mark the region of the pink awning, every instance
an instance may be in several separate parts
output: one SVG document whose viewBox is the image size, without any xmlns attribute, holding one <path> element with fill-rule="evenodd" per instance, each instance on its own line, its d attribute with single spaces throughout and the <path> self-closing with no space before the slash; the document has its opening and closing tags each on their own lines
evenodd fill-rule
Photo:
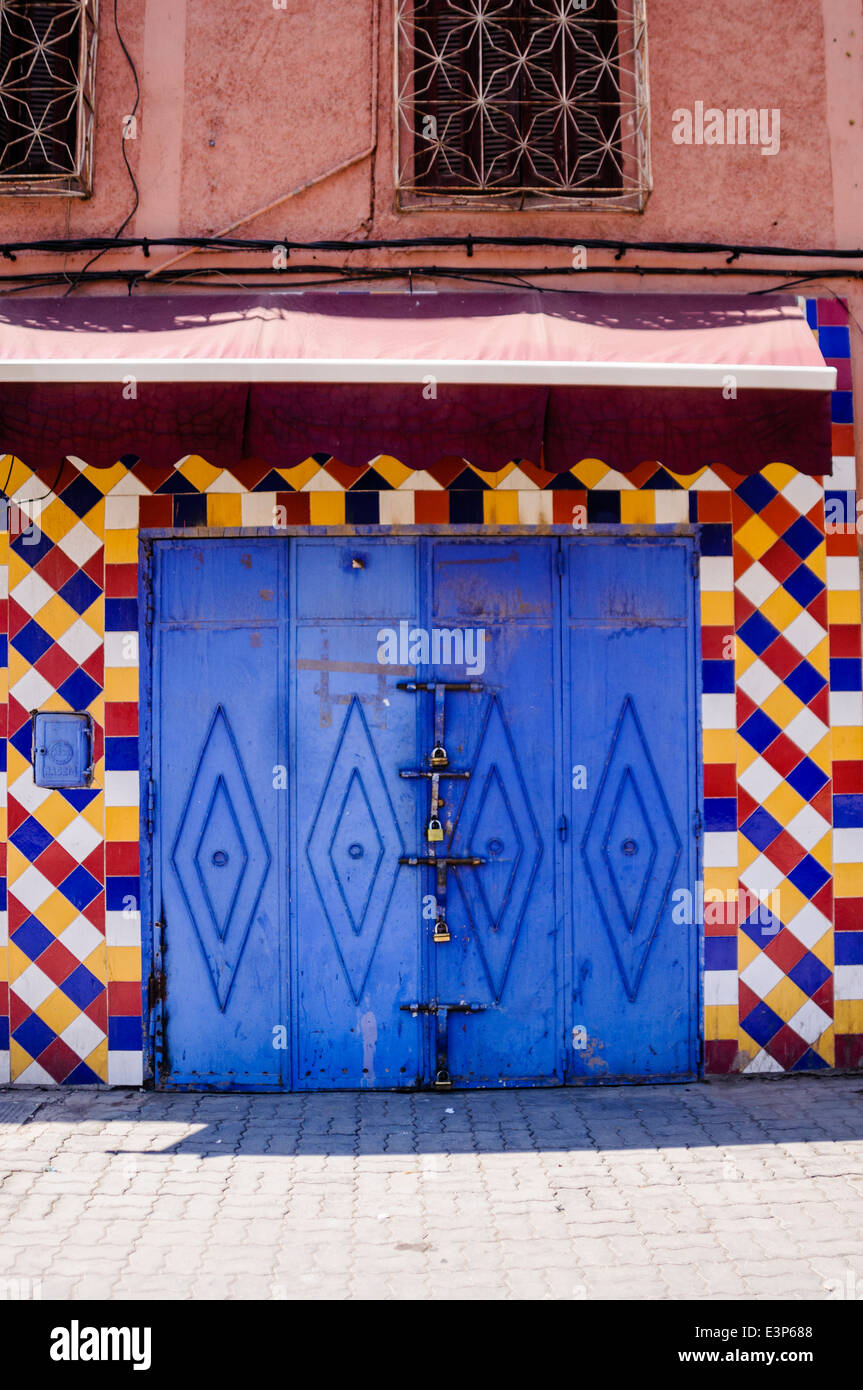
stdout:
<svg viewBox="0 0 863 1390">
<path fill-rule="evenodd" d="M 627 295 L 508 290 L 494 293 L 297 293 L 29 300 L 6 299 L 0 307 L 0 447 L 41 472 L 69 454 L 101 467 L 129 454 L 164 467 L 193 452 L 229 469 L 251 455 L 283 469 L 322 452 L 358 466 L 385 452 L 418 469 L 452 454 L 492 471 L 519 457 L 561 472 L 592 456 L 625 473 L 650 458 L 683 475 L 717 461 L 745 474 L 778 460 L 813 475 L 830 471 L 829 394 L 836 382 L 795 298 Z"/>
</svg>

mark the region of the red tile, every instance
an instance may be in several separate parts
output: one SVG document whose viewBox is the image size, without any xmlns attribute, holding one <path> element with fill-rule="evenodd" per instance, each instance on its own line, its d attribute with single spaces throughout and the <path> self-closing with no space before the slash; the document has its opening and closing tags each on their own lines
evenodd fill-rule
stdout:
<svg viewBox="0 0 863 1390">
<path fill-rule="evenodd" d="M 859 625 L 846 624 L 838 625 L 830 625 L 829 632 L 829 644 L 830 658 L 859 658 L 861 654 L 861 630 Z"/>
<path fill-rule="evenodd" d="M 782 681 L 801 661 L 801 654 L 780 634 L 761 655 L 761 659 Z"/>
<path fill-rule="evenodd" d="M 782 583 L 800 563 L 799 556 L 787 545 L 782 540 L 778 540 L 761 558 L 761 564 L 776 578 Z"/>
<path fill-rule="evenodd" d="M 104 547 L 100 547 L 90 558 L 82 568 L 84 573 L 96 584 L 102 589 L 104 585 Z"/>
<path fill-rule="evenodd" d="M 727 1075 L 734 1071 L 738 1053 L 737 1040 L 705 1040 L 704 1049 L 704 1061 L 705 1075 Z M 863 1035 L 860 1039 L 860 1052 L 863 1057 Z"/>
<path fill-rule="evenodd" d="M 828 556 L 857 556 L 859 538 L 856 531 L 856 527 L 851 526 L 848 531 L 843 530 L 834 532 L 828 532 L 826 538 L 826 552 Z"/>
<path fill-rule="evenodd" d="M 817 693 L 808 703 L 808 707 L 823 723 L 829 727 L 830 722 L 829 713 L 829 694 L 827 686 Z"/>
<path fill-rule="evenodd" d="M 829 781 L 823 788 L 810 799 L 810 803 L 815 810 L 824 817 L 828 824 L 832 824 L 833 818 L 832 785 Z"/>
<path fill-rule="evenodd" d="M 286 525 L 310 525 L 310 493 L 282 492 L 276 494 L 276 505 L 284 509 L 284 521 Z"/>
<path fill-rule="evenodd" d="M 832 975 L 818 988 L 812 996 L 813 1002 L 832 1018 L 834 1015 L 834 983 Z"/>
<path fill-rule="evenodd" d="M 99 893 L 87 907 L 83 909 L 82 914 L 88 921 L 104 934 L 105 926 L 105 896 L 104 890 Z"/>
<path fill-rule="evenodd" d="M 813 904 L 829 921 L 833 921 L 833 880 L 832 876 L 812 899 Z"/>
<path fill-rule="evenodd" d="M 101 686 L 104 686 L 104 647 L 100 645 L 81 666 L 81 669 Z"/>
<path fill-rule="evenodd" d="M 738 786 L 737 796 L 738 800 L 738 826 L 742 825 L 755 810 L 759 809 L 760 803 L 750 796 L 742 787 Z"/>
<path fill-rule="evenodd" d="M 130 736 L 138 736 L 138 704 L 131 702 L 115 702 L 107 701 L 105 707 L 105 732 L 107 737 Z"/>
<path fill-rule="evenodd" d="M 738 630 L 746 620 L 756 611 L 754 605 L 739 590 L 734 589 L 734 614 L 735 626 Z"/>
<path fill-rule="evenodd" d="M 800 513 L 780 494 L 776 495 L 759 514 L 761 519 L 772 529 L 777 536 L 782 536 L 799 519 Z"/>
<path fill-rule="evenodd" d="M 704 626 L 701 630 L 701 646 L 702 658 L 706 660 L 724 660 L 733 659 L 734 651 L 734 628 L 719 626 Z"/>
<path fill-rule="evenodd" d="M 704 523 L 728 524 L 731 519 L 731 494 L 726 492 L 699 492 L 695 494 L 698 499 L 698 521 Z"/>
<path fill-rule="evenodd" d="M 106 876 L 122 876 L 137 875 L 139 871 L 139 845 L 137 841 L 125 841 L 121 842 L 107 842 L 105 846 L 105 870 Z"/>
<path fill-rule="evenodd" d="M 790 1070 L 808 1049 L 808 1045 L 804 1039 L 786 1024 L 779 1031 L 765 1046 L 765 1051 L 786 1070 Z"/>
<path fill-rule="evenodd" d="M 839 795 L 863 795 L 863 762 L 855 760 L 853 761 L 834 761 L 833 770 L 834 792 Z"/>
<path fill-rule="evenodd" d="M 58 1036 L 49 1045 L 36 1059 L 41 1067 L 49 1074 L 56 1083 L 61 1084 L 77 1066 L 82 1059 L 63 1041 Z"/>
<path fill-rule="evenodd" d="M 704 768 L 704 797 L 721 797 L 728 798 L 737 796 L 736 764 L 706 764 Z"/>
<path fill-rule="evenodd" d="M 40 576 L 53 590 L 58 591 L 77 571 L 77 566 L 56 544 L 43 558 L 36 567 L 36 571 Z"/>
<path fill-rule="evenodd" d="M 739 1018 L 744 1020 L 752 1010 L 756 1008 L 761 1001 L 754 991 L 741 980 L 738 980 Z"/>
<path fill-rule="evenodd" d="M 173 499 L 171 495 L 144 497 L 139 498 L 139 524 L 142 529 L 171 527 L 173 523 Z"/>
<path fill-rule="evenodd" d="M 783 830 L 764 851 L 767 858 L 779 868 L 787 878 L 790 871 L 805 857 L 805 850 L 793 838 L 787 831 Z"/>
<path fill-rule="evenodd" d="M 863 927 L 863 898 L 841 898 L 837 897 L 834 904 L 835 918 L 835 930 L 840 931 L 860 931 Z"/>
<path fill-rule="evenodd" d="M 10 1030 L 13 1031 L 32 1014 L 32 1010 L 15 992 L 13 983 L 9 991 L 9 1014 Z"/>
<path fill-rule="evenodd" d="M 806 953 L 806 948 L 793 934 L 788 928 L 782 928 L 765 949 L 764 954 L 787 975 L 790 971 Z"/>
<path fill-rule="evenodd" d="M 100 843 L 82 863 L 82 867 L 94 877 L 99 882 L 103 882 L 104 864 L 104 844 Z"/>
<path fill-rule="evenodd" d="M 56 939 L 40 956 L 38 960 L 38 967 L 59 987 L 80 964 L 77 958 Z"/>
<path fill-rule="evenodd" d="M 738 729 L 753 714 L 758 707 L 752 699 L 742 690 L 739 687 L 736 691 L 736 716 Z"/>
<path fill-rule="evenodd" d="M 77 669 L 77 663 L 55 642 L 37 661 L 34 668 L 52 685 L 55 690 Z"/>
<path fill-rule="evenodd" d="M 796 746 L 784 733 L 780 733 L 774 741 L 762 755 L 771 766 L 784 777 L 800 762 L 804 755 L 801 749 Z"/>
<path fill-rule="evenodd" d="M 415 505 L 415 521 L 417 525 L 432 524 L 445 524 L 449 522 L 449 495 L 445 492 L 427 492 L 419 491 L 414 493 Z"/>
<path fill-rule="evenodd" d="M 826 630 L 828 626 L 828 613 L 827 594 L 825 590 L 815 596 L 807 606 L 806 610 L 813 618 L 817 622 Z"/>
<path fill-rule="evenodd" d="M 855 1070 L 863 1068 L 863 1034 L 836 1034 L 835 1039 L 835 1065 L 837 1069 L 848 1070 Z"/>
<path fill-rule="evenodd" d="M 831 453 L 835 456 L 853 456 L 855 452 L 854 443 L 854 428 L 852 424 L 832 424 L 831 431 L 832 438 L 831 445 Z"/>
<path fill-rule="evenodd" d="M 556 491 L 552 493 L 552 501 L 553 521 L 557 524 L 572 525 L 577 518 L 586 519 L 587 493 L 581 489 L 572 491 Z M 582 512 L 576 514 L 575 510 L 577 507 L 584 508 Z"/>
<path fill-rule="evenodd" d="M 140 1017 L 142 1012 L 142 995 L 140 982 L 108 982 L 108 1012 L 111 1017 Z"/>
<path fill-rule="evenodd" d="M 55 887 L 59 887 L 68 875 L 74 871 L 77 866 L 77 861 L 54 840 L 35 861 L 35 865 Z"/>
<path fill-rule="evenodd" d="M 98 1027 L 107 1033 L 108 1023 L 108 998 L 107 989 L 102 989 L 92 1002 L 83 1010 L 84 1014 Z"/>
<path fill-rule="evenodd" d="M 138 567 L 134 564 L 106 564 L 104 579 L 106 597 L 136 597 L 138 592 Z"/>
</svg>

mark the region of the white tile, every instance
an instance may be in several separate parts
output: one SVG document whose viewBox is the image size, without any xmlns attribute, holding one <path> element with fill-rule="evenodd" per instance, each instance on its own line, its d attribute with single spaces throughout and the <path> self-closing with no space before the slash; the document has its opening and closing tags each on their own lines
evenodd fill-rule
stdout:
<svg viewBox="0 0 863 1390">
<path fill-rule="evenodd" d="M 655 498 L 655 519 L 657 524 L 671 525 L 689 522 L 689 502 L 688 493 L 684 491 L 656 490 L 654 494 Z"/>
<path fill-rule="evenodd" d="M 827 556 L 826 563 L 826 575 L 828 589 L 840 591 L 853 591 L 858 589 L 860 581 L 858 560 L 856 556 Z"/>
<path fill-rule="evenodd" d="M 35 913 L 42 904 L 55 890 L 53 884 L 37 869 L 33 865 L 29 865 L 22 875 L 13 881 L 9 881 L 9 890 L 31 913 Z"/>
<path fill-rule="evenodd" d="M 740 973 L 740 978 L 761 1000 L 784 979 L 784 972 L 764 952 L 760 952 Z"/>
<path fill-rule="evenodd" d="M 113 530 L 136 530 L 138 526 L 138 502 L 137 497 L 112 494 L 105 497 L 105 528 Z"/>
<path fill-rule="evenodd" d="M 9 568 L 7 564 L 2 564 L 0 567 L 0 599 L 4 599 L 8 598 L 8 578 Z"/>
<path fill-rule="evenodd" d="M 829 705 L 830 723 L 833 728 L 860 727 L 863 723 L 863 695 L 859 692 L 842 692 L 831 692 L 829 696 Z"/>
<path fill-rule="evenodd" d="M 804 848 L 809 852 L 830 830 L 830 824 L 807 803 L 792 819 L 787 826 L 788 833 Z"/>
<path fill-rule="evenodd" d="M 11 592 L 11 596 L 29 615 L 33 616 L 55 595 L 51 587 L 32 569 L 15 587 Z"/>
<path fill-rule="evenodd" d="M 139 803 L 139 773 L 132 771 L 105 771 L 105 805 L 112 807 L 137 807 Z"/>
<path fill-rule="evenodd" d="M 780 679 L 774 674 L 766 664 L 756 659 L 737 680 L 737 686 L 758 705 L 762 704 L 781 683 Z"/>
<path fill-rule="evenodd" d="M 863 828 L 836 828 L 833 833 L 833 860 L 835 864 L 863 864 Z M 863 929 L 863 921 L 860 928 Z"/>
<path fill-rule="evenodd" d="M 863 965 L 837 965 L 834 970 L 834 996 L 836 1000 L 847 1000 L 858 1001 L 863 999 Z"/>
<path fill-rule="evenodd" d="M 748 889 L 763 901 L 771 895 L 782 881 L 785 875 L 764 855 L 759 855 L 757 859 L 740 874 L 740 880 L 744 885 Z"/>
<path fill-rule="evenodd" d="M 593 490 L 629 491 L 636 489 L 630 478 L 614 469 L 610 469 L 605 475 L 593 485 Z"/>
<path fill-rule="evenodd" d="M 530 492 L 525 491 L 518 494 L 518 515 L 520 524 L 531 525 L 553 524 L 553 498 L 554 494 L 542 491 Z M 381 497 L 385 496 L 398 494 L 381 494 Z"/>
<path fill-rule="evenodd" d="M 80 567 L 84 565 L 96 552 L 102 544 L 101 539 L 94 534 L 92 530 L 80 521 L 76 526 L 61 539 L 58 544 L 61 550 Z"/>
<path fill-rule="evenodd" d="M 80 618 L 57 639 L 58 644 L 79 665 L 84 663 L 100 645 L 101 640 L 97 633 Z"/>
<path fill-rule="evenodd" d="M 217 476 L 206 488 L 204 492 L 221 494 L 242 493 L 246 491 L 243 485 L 226 470 L 222 470 Z"/>
<path fill-rule="evenodd" d="M 785 727 L 785 732 L 792 741 L 807 754 L 823 739 L 828 732 L 828 728 L 808 708 L 803 707 Z"/>
<path fill-rule="evenodd" d="M 58 844 L 78 862 L 83 862 L 102 841 L 103 837 L 83 816 L 78 815 L 55 837 Z"/>
<path fill-rule="evenodd" d="M 807 903 L 800 910 L 786 925 L 797 939 L 810 950 L 820 941 L 827 932 L 832 930 L 832 922 L 811 903 Z"/>
<path fill-rule="evenodd" d="M 853 456 L 833 456 L 833 467 L 832 472 L 829 476 L 829 490 L 856 490 L 856 475 L 855 460 Z"/>
<path fill-rule="evenodd" d="M 8 911 L 5 910 L 0 913 L 0 950 L 8 945 Z"/>
<path fill-rule="evenodd" d="M 109 911 L 105 913 L 106 931 L 106 946 L 130 946 L 140 948 L 142 943 L 141 924 L 141 913 L 137 912 L 127 914 L 122 911 Z"/>
<path fill-rule="evenodd" d="M 105 937 L 84 916 L 80 915 L 59 934 L 58 939 L 65 948 L 79 961 L 83 961 L 95 950 L 100 946 L 105 944 Z"/>
<path fill-rule="evenodd" d="M 811 476 L 800 473 L 796 473 L 791 479 L 781 490 L 781 496 L 805 516 L 823 497 L 823 485 Z"/>
<path fill-rule="evenodd" d="M 704 834 L 703 847 L 703 863 L 705 868 L 736 867 L 738 861 L 737 832 L 708 832 Z"/>
<path fill-rule="evenodd" d="M 0 1051 L 0 1085 L 9 1085 L 11 1081 L 10 1053 L 7 1051 Z"/>
<path fill-rule="evenodd" d="M 241 515 L 242 525 L 246 527 L 265 527 L 274 528 L 276 521 L 276 493 L 261 493 L 259 494 L 245 494 L 241 500 Z"/>
<path fill-rule="evenodd" d="M 737 1005 L 739 995 L 737 970 L 724 970 L 722 971 L 704 971 L 704 1001 L 706 1005 Z"/>
<path fill-rule="evenodd" d="M 756 561 L 736 580 L 736 588 L 752 603 L 758 608 L 779 586 L 779 582 L 766 568 Z"/>
<path fill-rule="evenodd" d="M 15 980 L 10 983 L 10 988 L 24 1003 L 30 1009 L 37 1010 L 41 1004 L 55 990 L 56 986 L 50 978 L 33 963 Z"/>
<path fill-rule="evenodd" d="M 28 767 L 15 781 L 9 788 L 9 794 L 31 814 L 52 794 L 50 789 L 38 787 L 34 784 L 32 768 Z"/>
<path fill-rule="evenodd" d="M 773 1073 L 783 1073 L 783 1067 L 762 1048 L 750 1063 L 743 1069 L 743 1073 L 752 1075 Z"/>
<path fill-rule="evenodd" d="M 826 634 L 824 629 L 812 617 L 809 613 L 802 611 L 783 631 L 783 635 L 803 656 L 807 656 Z"/>
<path fill-rule="evenodd" d="M 702 724 L 704 729 L 717 729 L 728 730 L 736 728 L 736 701 L 734 695 L 718 694 L 704 694 L 702 698 Z"/>
<path fill-rule="evenodd" d="M 797 1011 L 789 1021 L 789 1026 L 795 1031 L 810 1045 L 818 1041 L 826 1029 L 831 1026 L 832 1020 L 813 1000 L 808 999 Z"/>
<path fill-rule="evenodd" d="M 519 467 L 515 467 L 497 486 L 496 491 L 515 491 L 540 492 L 537 484 L 533 483 Z"/>
<path fill-rule="evenodd" d="M 59 1085 L 52 1076 L 34 1060 L 16 1079 L 14 1085 L 19 1086 L 47 1086 L 54 1087 Z"/>
<path fill-rule="evenodd" d="M 414 498 L 412 494 L 395 491 L 379 493 L 379 512 L 381 524 L 392 525 L 414 525 Z M 543 496 L 540 492 L 536 496 Z"/>
<path fill-rule="evenodd" d="M 701 557 L 699 568 L 700 586 L 703 592 L 731 592 L 734 586 L 733 567 L 733 561 L 731 557 L 709 557 Z"/>
<path fill-rule="evenodd" d="M 35 669 L 31 668 L 10 688 L 10 692 L 22 707 L 27 710 L 39 709 L 54 693 L 54 687 L 46 680 Z"/>
<path fill-rule="evenodd" d="M 322 468 L 302 487 L 301 492 L 344 492 L 344 486 L 340 483 L 330 474 Z"/>
<path fill-rule="evenodd" d="M 104 1040 L 106 1035 L 103 1029 L 99 1028 L 86 1014 L 81 1013 L 74 1019 L 60 1035 L 61 1039 L 83 1060 Z"/>
<path fill-rule="evenodd" d="M 717 492 L 726 491 L 730 491 L 728 485 L 724 482 L 708 467 L 696 480 L 689 485 L 689 490 L 694 491 L 712 491 Z"/>
<path fill-rule="evenodd" d="M 747 793 L 759 804 L 763 804 L 784 779 L 760 755 L 745 771 L 739 774 L 738 781 Z"/>
<path fill-rule="evenodd" d="M 414 470 L 399 486 L 399 490 L 408 491 L 444 491 L 443 486 L 425 470 Z"/>
<path fill-rule="evenodd" d="M 137 1052 L 109 1050 L 108 1057 L 108 1084 L 122 1086 L 140 1086 L 143 1082 L 143 1052 Z"/>
<path fill-rule="evenodd" d="M 105 669 L 127 668 L 136 669 L 139 664 L 139 650 L 138 633 L 134 631 L 106 632 L 105 637 Z"/>
<path fill-rule="evenodd" d="M 151 490 L 132 473 L 127 470 L 111 490 L 110 496 L 115 497 L 122 495 L 136 496 L 152 496 Z"/>
</svg>

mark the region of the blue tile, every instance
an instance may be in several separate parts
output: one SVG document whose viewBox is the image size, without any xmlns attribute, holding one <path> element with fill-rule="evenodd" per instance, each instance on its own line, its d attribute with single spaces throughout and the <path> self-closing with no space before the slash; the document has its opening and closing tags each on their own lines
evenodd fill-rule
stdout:
<svg viewBox="0 0 863 1390">
<path fill-rule="evenodd" d="M 100 792 L 100 789 L 68 789 L 60 788 L 56 790 L 75 810 L 80 811 L 84 810 Z"/>
<path fill-rule="evenodd" d="M 705 948 L 705 970 L 716 971 L 730 970 L 736 973 L 738 966 L 738 951 L 737 936 L 708 936 L 704 938 Z"/>
<path fill-rule="evenodd" d="M 802 660 L 785 679 L 785 685 L 806 705 L 826 684 L 826 679 L 806 660 Z"/>
<path fill-rule="evenodd" d="M 812 298 L 805 299 L 805 309 L 807 322 L 811 329 L 817 329 L 817 300 Z"/>
<path fill-rule="evenodd" d="M 717 798 L 707 797 L 704 802 L 704 818 L 705 830 L 709 832 L 736 831 L 737 827 L 737 797 L 723 798 Z"/>
<path fill-rule="evenodd" d="M 345 522 L 349 525 L 376 525 L 380 523 L 379 504 L 379 492 L 345 492 Z"/>
<path fill-rule="evenodd" d="M 140 1052 L 143 1047 L 143 1031 L 141 1018 L 120 1016 L 108 1019 L 108 1044 L 110 1050 Z"/>
<path fill-rule="evenodd" d="M 844 526 L 850 523 L 856 527 L 856 491 L 836 490 L 825 490 L 824 496 L 825 510 L 825 524 L 838 525 Z"/>
<path fill-rule="evenodd" d="M 818 341 L 823 357 L 844 358 L 850 357 L 850 335 L 848 326 L 823 326 L 818 329 Z"/>
<path fill-rule="evenodd" d="M 105 988 L 84 965 L 80 965 L 60 986 L 64 994 L 82 1010 L 86 1009 Z"/>
<path fill-rule="evenodd" d="M 114 632 L 119 631 L 137 631 L 138 625 L 138 603 L 136 598 L 105 599 L 105 630 Z"/>
<path fill-rule="evenodd" d="M 32 862 L 52 843 L 53 837 L 31 815 L 9 836 L 10 840 L 23 855 Z"/>
<path fill-rule="evenodd" d="M 599 490 L 587 492 L 587 518 L 589 524 L 620 524 L 620 492 Z M 450 524 L 480 524 L 483 520 L 483 495 L 481 491 L 449 492 Z"/>
<path fill-rule="evenodd" d="M 32 618 L 12 639 L 13 649 L 22 655 L 32 666 L 53 644 L 53 640 Z"/>
<path fill-rule="evenodd" d="M 5 1051 L 9 1051 L 9 1020 L 7 1016 L 0 1018 L 0 1050 Z"/>
<path fill-rule="evenodd" d="M 782 1019 L 761 1000 L 759 1003 L 742 1022 L 743 1028 L 763 1047 L 782 1028 Z"/>
<path fill-rule="evenodd" d="M 700 528 L 701 544 L 701 551 L 704 556 L 731 556 L 733 552 L 732 547 L 732 524 L 718 523 L 703 523 Z M 588 500 L 592 494 L 588 492 Z"/>
<path fill-rule="evenodd" d="M 804 757 L 788 775 L 785 780 L 806 800 L 810 800 L 824 785 L 828 779 L 827 775 L 808 757 Z"/>
<path fill-rule="evenodd" d="M 106 911 L 124 911 L 129 905 L 129 900 L 133 900 L 135 907 L 131 910 L 137 910 L 140 902 L 140 880 L 138 876 L 107 875 L 105 884 L 106 898 Z"/>
<path fill-rule="evenodd" d="M 697 523 L 698 519 L 698 493 L 694 491 L 690 491 L 688 495 L 689 513 L 689 519 L 690 523 Z"/>
<path fill-rule="evenodd" d="M 802 560 L 805 560 L 818 545 L 822 538 L 818 529 L 802 515 L 784 533 L 782 538 Z"/>
<path fill-rule="evenodd" d="M 734 693 L 734 662 L 729 660 L 711 660 L 702 661 L 702 687 L 704 693 Z"/>
<path fill-rule="evenodd" d="M 39 955 L 56 939 L 46 927 L 33 916 L 29 916 L 11 935 L 11 939 L 18 948 L 32 961 L 38 960 Z"/>
<path fill-rule="evenodd" d="M 178 527 L 193 527 L 206 526 L 206 495 L 195 493 L 191 496 L 175 495 L 173 503 L 174 525 Z M 177 474 L 176 478 L 181 478 L 181 474 Z"/>
<path fill-rule="evenodd" d="M 27 719 L 14 734 L 10 734 L 8 740 L 16 750 L 26 761 L 30 763 L 32 752 L 32 738 L 31 723 Z"/>
<path fill-rule="evenodd" d="M 853 424 L 853 399 L 851 391 L 836 390 L 832 393 L 831 404 L 831 419 L 834 424 Z"/>
<path fill-rule="evenodd" d="M 82 570 L 78 570 L 62 587 L 59 592 L 64 601 L 79 614 L 83 614 L 98 598 L 102 592 L 99 586 Z"/>
<path fill-rule="evenodd" d="M 101 1078 L 90 1068 L 84 1062 L 80 1062 L 74 1069 L 65 1079 L 63 1085 L 99 1085 L 104 1084 Z"/>
<path fill-rule="evenodd" d="M 831 876 L 815 858 L 808 854 L 786 876 L 803 895 L 811 899 L 824 885 Z"/>
<path fill-rule="evenodd" d="M 102 501 L 103 495 L 83 474 L 79 474 L 77 478 L 64 489 L 61 495 L 63 503 L 81 519 Z"/>
<path fill-rule="evenodd" d="M 134 736 L 129 737 L 110 737 L 105 739 L 105 764 L 106 770 L 114 771 L 127 770 L 138 770 L 138 739 Z"/>
<path fill-rule="evenodd" d="M 749 816 L 740 828 L 745 837 L 760 850 L 765 850 L 781 832 L 782 827 L 764 808 L 760 808 Z"/>
<path fill-rule="evenodd" d="M 863 687 L 863 670 L 860 658 L 830 658 L 830 683 L 832 691 L 860 691 Z"/>
<path fill-rule="evenodd" d="M 759 657 L 775 639 L 779 634 L 778 630 L 757 610 L 738 629 L 739 638 Z"/>
<path fill-rule="evenodd" d="M 35 567 L 51 550 L 54 544 L 44 532 L 35 533 L 23 533 L 10 542 L 10 548 L 15 551 L 17 555 L 31 567 Z"/>
<path fill-rule="evenodd" d="M 750 938 L 754 942 L 762 948 L 775 938 L 783 928 L 781 921 L 772 914 L 765 906 L 761 905 L 751 913 L 747 919 L 741 924 L 741 928 Z"/>
<path fill-rule="evenodd" d="M 834 827 L 838 829 L 863 827 L 863 795 L 843 794 L 834 794 L 833 805 Z"/>
<path fill-rule="evenodd" d="M 807 996 L 812 996 L 830 976 L 831 972 L 812 952 L 807 952 L 788 973 L 789 977 Z"/>
<path fill-rule="evenodd" d="M 858 932 L 836 931 L 834 938 L 834 959 L 837 966 L 863 965 L 863 931 Z"/>
<path fill-rule="evenodd" d="M 31 1057 L 36 1058 L 55 1039 L 56 1035 L 36 1014 L 30 1013 L 12 1032 L 12 1036 Z"/>
<path fill-rule="evenodd" d="M 101 891 L 101 885 L 83 866 L 79 865 L 62 882 L 60 889 L 63 895 L 80 911 L 87 907 Z"/>
<path fill-rule="evenodd" d="M 829 1063 L 821 1057 L 810 1047 L 799 1060 L 791 1066 L 791 1071 L 796 1072 L 803 1072 L 830 1069 Z"/>
<path fill-rule="evenodd" d="M 763 753 L 773 742 L 780 732 L 780 728 L 762 710 L 758 709 L 740 726 L 739 732 L 757 752 Z"/>
<path fill-rule="evenodd" d="M 784 582 L 784 587 L 787 591 L 802 607 L 806 607 L 816 595 L 824 589 L 824 583 L 805 564 L 801 564 Z"/>
<path fill-rule="evenodd" d="M 735 489 L 737 495 L 756 513 L 764 509 L 777 494 L 777 490 L 760 474 L 756 473 L 747 478 L 740 484 Z"/>
<path fill-rule="evenodd" d="M 8 665 L 8 639 L 6 634 L 0 634 L 0 669 L 5 669 Z"/>
<path fill-rule="evenodd" d="M 65 701 L 76 711 L 85 712 L 94 699 L 100 694 L 101 688 L 93 679 L 78 667 L 59 688 L 58 692 Z"/>
</svg>

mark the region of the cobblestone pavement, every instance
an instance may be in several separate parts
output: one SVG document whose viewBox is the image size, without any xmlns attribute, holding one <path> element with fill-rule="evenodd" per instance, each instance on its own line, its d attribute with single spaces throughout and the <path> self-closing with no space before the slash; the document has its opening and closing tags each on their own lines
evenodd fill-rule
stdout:
<svg viewBox="0 0 863 1390">
<path fill-rule="evenodd" d="M 577 1298 L 863 1298 L 863 1077 L 734 1080 L 684 1086 L 402 1095 L 222 1095 L 73 1090 L 6 1090 L 0 1097 L 0 1296 L 41 1288 L 41 1298 Z"/>
</svg>

